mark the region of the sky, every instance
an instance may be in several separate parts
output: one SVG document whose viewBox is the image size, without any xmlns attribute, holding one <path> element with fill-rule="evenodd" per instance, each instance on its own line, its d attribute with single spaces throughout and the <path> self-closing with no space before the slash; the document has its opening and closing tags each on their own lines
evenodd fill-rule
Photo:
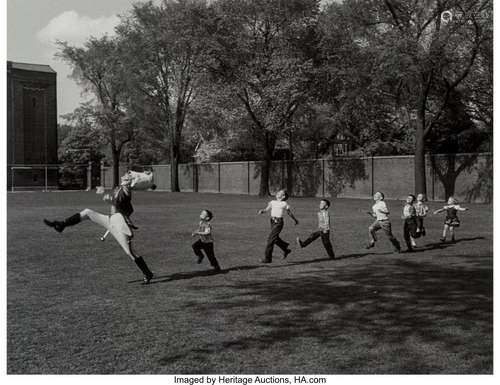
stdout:
<svg viewBox="0 0 500 385">
<path fill-rule="evenodd" d="M 72 45 L 80 46 L 89 36 L 101 37 L 105 34 L 113 34 L 114 27 L 119 23 L 119 15 L 124 14 L 139 0 L 7 0 L 7 60 L 18 62 L 45 64 L 50 65 L 57 73 L 58 116 L 71 112 L 82 102 L 88 98 L 74 80 L 69 78 L 71 71 L 69 66 L 54 56 L 57 51 L 55 40 L 66 41 Z"/>
<path fill-rule="evenodd" d="M 98 37 L 112 33 L 119 20 L 117 15 L 126 13 L 137 0 L 7 0 L 7 60 L 50 65 L 57 73 L 58 115 L 72 112 L 86 97 L 82 98 L 81 89 L 73 80 L 68 78 L 70 71 L 70 67 L 53 56 L 57 51 L 54 41 L 59 40 L 66 41 L 74 45 L 80 45 L 91 35 Z"/>
</svg>

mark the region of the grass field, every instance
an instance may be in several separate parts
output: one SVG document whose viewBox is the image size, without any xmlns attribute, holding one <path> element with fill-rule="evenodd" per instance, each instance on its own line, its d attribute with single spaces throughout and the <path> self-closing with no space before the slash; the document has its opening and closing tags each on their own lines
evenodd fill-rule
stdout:
<svg viewBox="0 0 500 385">
<path fill-rule="evenodd" d="M 260 264 L 270 223 L 266 216 L 256 216 L 257 210 L 265 207 L 266 200 L 248 196 L 185 193 L 137 192 L 134 197 L 135 247 L 157 275 L 149 286 L 140 285 L 142 274 L 110 236 L 105 243 L 98 240 L 104 231 L 89 221 L 58 233 L 43 225 L 42 218 L 64 218 L 86 207 L 107 213 L 109 209 L 95 193 L 71 192 L 63 193 L 8 193 L 8 224 L 7 373 L 166 373 L 288 374 L 415 373 L 493 373 L 493 218 L 491 205 L 465 205 L 472 210 L 461 214 L 462 225 L 457 232 L 457 244 L 439 243 L 444 215 L 431 215 L 426 221 L 427 237 L 419 240 L 419 252 L 394 254 L 388 240 L 381 234 L 375 249 L 366 250 L 369 201 L 342 199 L 332 201 L 333 241 L 338 260 L 328 260 L 319 240 L 301 251 L 296 248 L 284 262 L 278 248 L 272 265 Z M 190 248 L 200 209 L 209 207 L 215 214 L 213 222 L 216 240 L 216 255 L 224 271 L 214 275 L 206 261 L 199 266 Z M 281 237 L 291 242 L 299 235 L 305 238 L 316 226 L 318 199 L 304 198 L 290 200 L 300 224 L 296 227 L 288 219 Z M 401 202 L 388 201 L 395 235 L 402 241 Z M 443 206 L 430 202 L 431 210 Z"/>
</svg>

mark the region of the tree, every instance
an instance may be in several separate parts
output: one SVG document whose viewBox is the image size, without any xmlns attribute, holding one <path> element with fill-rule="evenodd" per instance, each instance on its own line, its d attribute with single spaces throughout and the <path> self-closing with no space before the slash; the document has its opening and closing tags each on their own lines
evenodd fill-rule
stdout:
<svg viewBox="0 0 500 385">
<path fill-rule="evenodd" d="M 105 141 L 95 119 L 93 106 L 89 103 L 83 103 L 71 113 L 66 114 L 61 117 L 64 123 L 58 127 L 58 140 L 60 140 L 58 147 L 58 158 L 62 166 L 60 170 L 59 183 L 61 188 L 82 188 L 85 180 L 86 170 L 89 161 L 93 163 L 92 172 L 92 178 L 97 180 L 101 169 L 97 166 L 104 156 Z"/>
<path fill-rule="evenodd" d="M 488 138 L 488 134 L 477 127 L 467 113 L 467 109 L 462 100 L 463 98 L 459 92 L 455 91 L 451 93 L 449 101 L 443 114 L 437 123 L 434 129 L 427 138 L 427 148 L 434 154 L 446 154 L 437 156 L 431 154 L 431 165 L 438 178 L 442 182 L 444 189 L 445 197 L 453 196 L 455 193 L 455 184 L 458 177 L 463 171 L 470 170 L 474 167 L 477 161 L 478 157 L 477 151 Z M 457 153 L 466 153 L 463 155 L 457 156 Z"/>
<path fill-rule="evenodd" d="M 152 107 L 149 112 L 155 122 L 158 133 L 169 146 L 171 169 L 171 191 L 179 191 L 178 166 L 181 154 L 182 134 L 190 106 L 195 97 L 203 76 L 200 65 L 203 49 L 203 36 L 200 29 L 206 5 L 204 1 L 187 0 L 170 1 L 166 0 L 157 6 L 151 2 L 135 4 L 129 15 L 123 18 L 117 29 L 120 41 L 126 47 L 126 66 L 128 70 L 130 87 L 140 90 L 149 100 Z"/>
<path fill-rule="evenodd" d="M 126 76 L 122 63 L 121 53 L 122 49 L 115 38 L 105 36 L 99 39 L 91 37 L 85 43 L 83 47 L 74 47 L 65 42 L 58 42 L 59 50 L 57 56 L 68 63 L 73 68 L 72 77 L 77 80 L 86 92 L 95 96 L 95 104 L 93 108 L 93 113 L 98 123 L 98 127 L 102 130 L 102 136 L 110 147 L 113 161 L 113 185 L 117 186 L 119 182 L 119 166 L 121 153 L 124 145 L 132 140 L 134 133 L 134 128 L 129 122 L 126 109 L 127 97 Z"/>
<path fill-rule="evenodd" d="M 415 191 L 426 193 L 425 162 L 425 141 L 430 134 L 445 111 L 451 95 L 455 90 L 459 89 L 477 64 L 478 54 L 484 45 L 492 43 L 492 2 L 488 0 L 434 0 L 409 2 L 392 0 L 373 0 L 371 1 L 345 1 L 343 10 L 354 26 L 352 38 L 360 46 L 373 53 L 376 61 L 373 72 L 373 81 L 370 86 L 382 96 L 394 101 L 396 111 L 415 116 Z"/>
<path fill-rule="evenodd" d="M 206 32 L 210 39 L 207 48 L 209 59 L 208 67 L 211 72 L 213 81 L 226 85 L 224 89 L 228 97 L 237 100 L 244 108 L 251 123 L 251 134 L 258 142 L 260 146 L 262 164 L 259 196 L 269 195 L 269 177 L 271 163 L 277 140 L 288 132 L 288 128 L 299 105 L 306 100 L 312 67 L 312 63 L 305 50 L 306 44 L 305 40 L 309 35 L 306 31 L 313 30 L 316 22 L 319 2 L 314 0 L 273 1 L 255 0 L 221 0 L 211 3 L 211 13 L 205 24 Z"/>
</svg>

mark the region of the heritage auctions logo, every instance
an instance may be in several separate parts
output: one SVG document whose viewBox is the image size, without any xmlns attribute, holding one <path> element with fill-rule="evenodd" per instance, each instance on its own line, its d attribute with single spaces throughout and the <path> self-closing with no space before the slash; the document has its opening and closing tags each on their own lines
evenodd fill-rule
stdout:
<svg viewBox="0 0 500 385">
<path fill-rule="evenodd" d="M 186 384 L 190 385 L 203 384 L 211 385 L 228 384 L 240 384 L 242 385 L 255 384 L 327 384 L 326 378 L 322 377 L 303 376 L 284 376 L 262 375 L 247 376 L 243 375 L 235 375 L 231 376 L 221 375 L 209 375 L 205 376 L 174 376 L 174 384 Z"/>
</svg>

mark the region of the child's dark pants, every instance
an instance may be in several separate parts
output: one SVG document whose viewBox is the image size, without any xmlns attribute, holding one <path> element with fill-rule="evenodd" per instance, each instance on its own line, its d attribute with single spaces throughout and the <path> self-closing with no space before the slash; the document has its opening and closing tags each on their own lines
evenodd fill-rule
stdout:
<svg viewBox="0 0 500 385">
<path fill-rule="evenodd" d="M 205 253 L 212 267 L 217 270 L 221 270 L 217 260 L 216 259 L 214 253 L 214 246 L 213 242 L 202 242 L 201 240 L 197 240 L 192 246 L 194 252 L 196 256 L 198 256 L 201 261 L 204 257 L 202 251 L 205 251 Z"/>
<path fill-rule="evenodd" d="M 420 216 L 418 216 L 416 217 L 418 233 L 416 233 L 416 237 L 425 236 L 426 234 L 424 226 L 424 217 Z"/>
<path fill-rule="evenodd" d="M 325 232 L 320 230 L 314 232 L 304 241 L 301 244 L 302 247 L 305 247 L 311 243 L 318 238 L 321 237 L 323 245 L 329 256 L 332 260 L 335 256 L 333 249 L 333 247 L 330 241 L 330 234 L 329 230 Z"/>
<path fill-rule="evenodd" d="M 412 217 L 410 218 L 406 218 L 404 222 L 404 229 L 403 227 L 404 238 L 408 249 L 411 250 L 412 248 L 411 241 L 410 237 L 415 237 L 417 228 L 417 223 L 416 218 Z"/>
<path fill-rule="evenodd" d="M 272 255 L 274 244 L 281 248 L 285 252 L 288 248 L 289 244 L 281 239 L 279 235 L 283 228 L 284 224 L 283 218 L 279 218 L 271 217 L 271 231 L 268 238 L 266 247 L 265 252 L 265 260 L 272 261 Z"/>
</svg>

